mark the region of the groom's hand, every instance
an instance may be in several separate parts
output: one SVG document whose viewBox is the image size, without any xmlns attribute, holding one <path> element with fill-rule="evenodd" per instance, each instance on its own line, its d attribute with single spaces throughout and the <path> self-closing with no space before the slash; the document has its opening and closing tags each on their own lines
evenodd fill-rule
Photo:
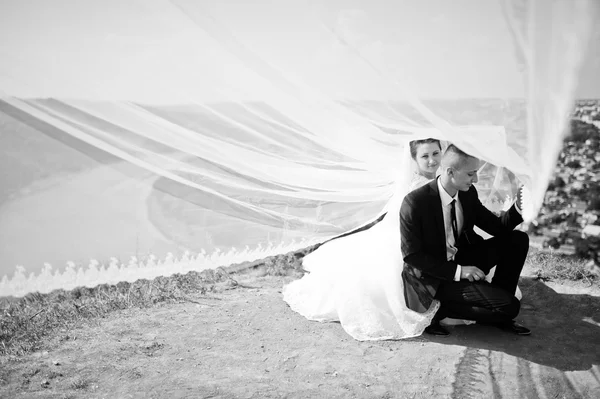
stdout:
<svg viewBox="0 0 600 399">
<path fill-rule="evenodd" d="M 478 268 L 474 266 L 461 266 L 461 279 L 467 279 L 471 282 L 478 281 L 483 281 L 485 278 L 485 273 L 481 270 Z"/>
</svg>

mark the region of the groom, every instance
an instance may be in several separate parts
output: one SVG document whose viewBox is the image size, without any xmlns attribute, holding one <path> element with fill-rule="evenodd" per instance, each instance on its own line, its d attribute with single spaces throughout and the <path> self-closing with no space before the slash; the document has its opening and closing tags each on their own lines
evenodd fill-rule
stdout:
<svg viewBox="0 0 600 399">
<path fill-rule="evenodd" d="M 493 325 L 519 335 L 530 335 L 530 330 L 513 321 L 520 309 L 520 302 L 514 295 L 522 268 L 528 251 L 529 241 L 527 234 L 513 229 L 523 221 L 520 208 L 522 204 L 520 189 L 516 202 L 508 211 L 496 216 L 480 203 L 477 191 L 473 185 L 478 179 L 479 160 L 450 145 L 442 157 L 441 174 L 436 180 L 408 194 L 405 198 L 400 210 L 401 247 L 405 265 L 402 273 L 406 303 L 410 309 L 421 313 L 427 310 L 435 299 L 439 300 L 441 305 L 431 325 L 424 331 L 437 335 L 449 335 L 448 331 L 438 322 L 445 317 L 473 320 L 481 324 Z M 493 236 L 486 240 L 473 231 L 474 225 Z M 485 276 L 496 265 L 496 271 L 491 283 L 485 282 Z"/>
</svg>

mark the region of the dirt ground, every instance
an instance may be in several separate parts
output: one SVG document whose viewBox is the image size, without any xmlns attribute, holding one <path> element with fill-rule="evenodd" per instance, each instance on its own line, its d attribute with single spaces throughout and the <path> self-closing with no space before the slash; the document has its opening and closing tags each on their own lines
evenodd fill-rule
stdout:
<svg viewBox="0 0 600 399">
<path fill-rule="evenodd" d="M 0 396 L 6 398 L 432 398 L 600 398 L 600 296 L 580 284 L 553 288 L 530 278 L 523 278 L 520 285 L 526 297 L 518 320 L 534 331 L 529 337 L 514 336 L 494 328 L 476 325 L 452 327 L 450 337 L 425 336 L 398 341 L 358 342 L 349 337 L 338 323 L 312 323 L 290 310 L 281 298 L 281 288 L 292 277 L 261 277 L 247 275 L 238 279 L 240 286 L 205 296 L 198 295 L 189 302 L 123 311 L 69 331 L 62 331 L 47 340 L 42 351 L 20 358 L 2 359 L 0 376 Z"/>
</svg>

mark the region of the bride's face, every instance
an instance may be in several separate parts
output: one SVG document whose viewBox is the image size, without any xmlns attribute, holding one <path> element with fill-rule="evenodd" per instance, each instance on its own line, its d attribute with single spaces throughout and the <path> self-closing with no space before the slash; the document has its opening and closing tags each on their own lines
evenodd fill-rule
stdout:
<svg viewBox="0 0 600 399">
<path fill-rule="evenodd" d="M 416 153 L 416 160 L 419 171 L 422 175 L 430 178 L 434 178 L 437 170 L 440 164 L 441 156 L 442 156 L 440 147 L 435 143 L 425 143 L 418 146 Z"/>
</svg>

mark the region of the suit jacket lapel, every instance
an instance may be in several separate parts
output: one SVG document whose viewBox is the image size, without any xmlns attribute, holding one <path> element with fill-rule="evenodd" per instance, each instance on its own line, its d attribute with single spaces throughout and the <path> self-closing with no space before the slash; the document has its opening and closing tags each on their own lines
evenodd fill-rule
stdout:
<svg viewBox="0 0 600 399">
<path fill-rule="evenodd" d="M 473 215 L 470 211 L 471 209 L 468 195 L 468 192 L 464 192 L 460 191 L 459 192 L 458 194 L 462 209 L 463 219 L 462 231 L 465 231 L 466 226 L 471 226 L 472 219 Z"/>
<path fill-rule="evenodd" d="M 441 244 L 441 249 L 442 253 L 446 254 L 446 236 L 444 223 L 443 212 L 437 181 L 435 178 L 433 181 L 429 183 L 430 193 L 430 198 L 431 210 L 433 213 L 435 225 L 434 227 L 436 232 L 437 232 L 436 241 Z"/>
</svg>

